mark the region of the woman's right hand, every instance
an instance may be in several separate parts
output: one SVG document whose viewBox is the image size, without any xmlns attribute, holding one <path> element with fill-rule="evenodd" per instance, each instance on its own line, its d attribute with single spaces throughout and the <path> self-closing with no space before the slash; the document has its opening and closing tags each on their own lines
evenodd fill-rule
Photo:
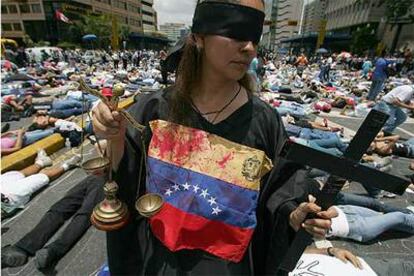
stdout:
<svg viewBox="0 0 414 276">
<path fill-rule="evenodd" d="M 93 108 L 92 113 L 92 121 L 93 129 L 96 135 L 105 139 L 118 140 L 123 139 L 125 135 L 126 127 L 126 121 L 120 113 L 116 111 L 112 111 L 107 105 L 102 102 L 100 102 L 97 106 Z"/>
<path fill-rule="evenodd" d="M 362 263 L 360 261 L 357 256 L 356 256 L 351 252 L 347 250 L 339 248 L 332 248 L 331 251 L 334 256 L 342 261 L 342 262 L 347 263 L 347 261 L 350 261 L 354 266 L 355 267 L 359 269 L 363 269 Z"/>
</svg>

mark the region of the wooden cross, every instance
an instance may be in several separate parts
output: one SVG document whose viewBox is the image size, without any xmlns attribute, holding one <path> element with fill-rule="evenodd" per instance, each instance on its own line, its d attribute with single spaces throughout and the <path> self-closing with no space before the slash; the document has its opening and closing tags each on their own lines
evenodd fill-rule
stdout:
<svg viewBox="0 0 414 276">
<path fill-rule="evenodd" d="M 410 183 L 408 180 L 382 172 L 364 165 L 360 164 L 361 158 L 385 123 L 389 116 L 376 110 L 371 110 L 349 145 L 342 157 L 337 157 L 333 155 L 316 150 L 306 146 L 290 142 L 286 142 L 281 151 L 280 155 L 285 158 L 292 161 L 328 172 L 330 176 L 321 191 L 316 197 L 316 202 L 324 211 L 334 204 L 336 196 L 340 192 L 346 181 L 337 181 L 341 178 L 358 182 L 397 194 L 402 195 Z M 312 243 L 312 236 L 302 228 L 297 233 L 284 259 L 278 269 L 286 274 L 294 269 L 303 252 L 308 245 Z M 315 218 L 314 214 L 306 218 Z"/>
</svg>

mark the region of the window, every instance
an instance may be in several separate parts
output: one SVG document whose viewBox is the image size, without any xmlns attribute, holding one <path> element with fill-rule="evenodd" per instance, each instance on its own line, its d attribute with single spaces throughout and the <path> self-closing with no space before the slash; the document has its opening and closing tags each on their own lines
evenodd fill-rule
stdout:
<svg viewBox="0 0 414 276">
<path fill-rule="evenodd" d="M 151 12 L 143 11 L 142 12 L 144 15 L 153 16 L 153 14 Z"/>
<path fill-rule="evenodd" d="M 30 8 L 28 4 L 21 4 L 19 5 L 20 9 L 20 12 L 23 13 L 30 13 Z"/>
<path fill-rule="evenodd" d="M 130 24 L 134 26 L 139 26 L 137 27 L 141 26 L 141 24 L 139 20 L 133 19 L 129 19 Z"/>
<path fill-rule="evenodd" d="M 117 0 L 114 0 L 113 2 L 113 6 L 114 6 L 120 9 L 127 10 L 127 4 L 125 2 Z"/>
<path fill-rule="evenodd" d="M 154 23 L 149 21 L 143 20 L 143 24 L 152 25 L 154 25 Z"/>
<path fill-rule="evenodd" d="M 17 6 L 15 5 L 9 5 L 8 7 L 9 13 L 13 14 L 17 13 Z"/>
<path fill-rule="evenodd" d="M 41 13 L 41 8 L 40 4 L 31 4 L 32 13 Z"/>
<path fill-rule="evenodd" d="M 149 7 L 152 7 L 152 4 L 145 2 L 142 1 L 141 4 Z"/>
<path fill-rule="evenodd" d="M 135 13 L 139 13 L 139 7 L 135 5 L 131 4 L 128 4 L 128 11 Z"/>
<path fill-rule="evenodd" d="M 7 6 L 3 5 L 1 7 L 1 13 L 3 14 L 7 14 L 8 12 Z"/>
<path fill-rule="evenodd" d="M 20 23 L 13 23 L 13 29 L 16 31 L 21 31 L 22 29 L 22 28 Z"/>
<path fill-rule="evenodd" d="M 5 31 L 12 31 L 12 25 L 9 23 L 3 23 L 2 26 L 2 30 Z"/>
<path fill-rule="evenodd" d="M 118 16 L 118 19 L 121 24 L 128 24 L 128 18 L 122 16 Z"/>
</svg>

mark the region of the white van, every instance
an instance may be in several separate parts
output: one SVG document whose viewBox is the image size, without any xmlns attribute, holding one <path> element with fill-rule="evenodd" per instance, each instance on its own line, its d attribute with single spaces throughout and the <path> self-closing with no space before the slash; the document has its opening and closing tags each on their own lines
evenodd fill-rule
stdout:
<svg viewBox="0 0 414 276">
<path fill-rule="evenodd" d="M 63 52 L 62 54 L 62 49 L 57 47 L 35 47 L 31 48 L 26 48 L 25 50 L 26 54 L 30 57 L 30 59 L 35 61 L 36 62 L 41 62 L 42 60 L 42 52 L 44 51 L 48 55 L 51 57 L 57 57 L 59 61 L 63 61 L 64 59 Z"/>
</svg>

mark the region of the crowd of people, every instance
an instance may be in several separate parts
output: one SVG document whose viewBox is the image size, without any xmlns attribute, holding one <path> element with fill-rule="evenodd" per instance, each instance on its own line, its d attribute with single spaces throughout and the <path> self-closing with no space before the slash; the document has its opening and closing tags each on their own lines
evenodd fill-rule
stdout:
<svg viewBox="0 0 414 276">
<path fill-rule="evenodd" d="M 148 174 L 147 189 L 165 196 L 165 211 L 148 221 L 138 217 L 121 230 L 107 234 L 108 262 L 112 274 L 169 274 L 183 271 L 239 274 L 250 273 L 275 273 L 280 262 L 269 262 L 268 257 L 282 257 L 295 231 L 302 227 L 316 238 L 345 239 L 351 242 L 367 243 L 380 237 L 386 231 L 397 231 L 414 235 L 414 206 L 401 207 L 381 200 L 397 196 L 365 184 L 366 195 L 352 193 L 352 182 L 337 196 L 333 207 L 323 211 L 316 205 L 314 196 L 330 174 L 315 169 L 298 167 L 277 155 L 286 139 L 337 156 L 343 156 L 354 134 L 350 130 L 329 120 L 329 112 L 339 117 L 364 119 L 372 108 L 390 115 L 384 127 L 372 143 L 360 163 L 383 172 L 392 172 L 396 157 L 407 159 L 407 177 L 414 181 L 414 138 L 404 139 L 396 132 L 414 113 L 414 70 L 411 50 L 405 48 L 400 57 L 386 56 L 385 51 L 376 57 L 359 57 L 346 52 L 335 54 L 318 54 L 308 57 L 303 53 L 282 55 L 266 51 L 256 53 L 260 32 L 246 26 L 246 33 L 240 33 L 224 26 L 208 25 L 217 13 L 228 11 L 229 6 L 219 2 L 204 1 L 196 11 L 192 35 L 187 38 L 178 69 L 172 74 L 163 67 L 169 60 L 165 50 L 78 50 L 40 51 L 40 56 L 20 48 L 17 53 L 9 52 L 2 64 L 1 114 L 2 118 L 1 147 L 2 158 L 55 133 L 61 134 L 71 147 L 78 147 L 86 136 L 112 139 L 113 164 L 115 179 L 120 185 L 119 197 L 132 208 L 136 196 L 145 193 L 144 184 L 139 188 L 127 183 L 142 183 L 137 173 L 145 155 Z M 2 248 L 2 267 L 14 267 L 26 264 L 29 256 L 34 256 L 39 269 L 49 268 L 57 263 L 81 237 L 91 224 L 89 218 L 95 205 L 102 199 L 103 178 L 90 176 L 80 182 L 51 208 L 34 228 L 17 242 Z M 28 203 L 33 195 L 69 170 L 78 166 L 81 158 L 78 154 L 56 165 L 40 148 L 35 163 L 19 171 L 3 172 L 1 180 L 2 219 L 13 216 Z M 114 85 L 121 84 L 125 91 L 124 97 L 135 97 L 136 102 L 128 112 L 147 128 L 148 134 L 130 128 L 121 128 L 122 122 L 98 97 L 85 93 L 79 83 L 81 79 L 109 99 Z M 321 254 L 349 261 L 359 269 L 375 268 L 380 260 L 367 261 L 368 265 L 349 251 L 338 248 L 319 249 L 312 245 L 303 255 Z M 230 4 L 251 25 L 263 16 L 260 1 L 251 1 L 254 5 Z M 204 241 L 197 244 L 196 234 L 191 241 L 179 235 L 193 235 L 189 229 L 200 222 L 206 227 L 197 228 Z M 71 216 L 73 220 L 55 241 L 45 246 L 47 242 Z M 217 246 L 212 229 L 216 227 L 224 227 L 221 245 Z M 28 126 L 16 129 L 8 122 L 30 117 Z M 414 265 L 409 263 L 403 266 L 407 276 L 414 272 Z M 140 136 L 152 138 L 143 149 Z M 197 207 L 183 207 L 191 197 Z M 177 220 L 183 213 L 189 217 L 177 226 Z M 78 117 L 87 116 L 86 125 L 79 125 Z M 315 213 L 319 219 L 305 219 L 308 213 Z M 143 249 L 146 255 L 137 260 Z M 237 158 L 247 159 L 242 165 Z M 230 237 L 237 230 L 238 238 Z M 413 183 L 407 191 L 414 192 Z"/>
</svg>

